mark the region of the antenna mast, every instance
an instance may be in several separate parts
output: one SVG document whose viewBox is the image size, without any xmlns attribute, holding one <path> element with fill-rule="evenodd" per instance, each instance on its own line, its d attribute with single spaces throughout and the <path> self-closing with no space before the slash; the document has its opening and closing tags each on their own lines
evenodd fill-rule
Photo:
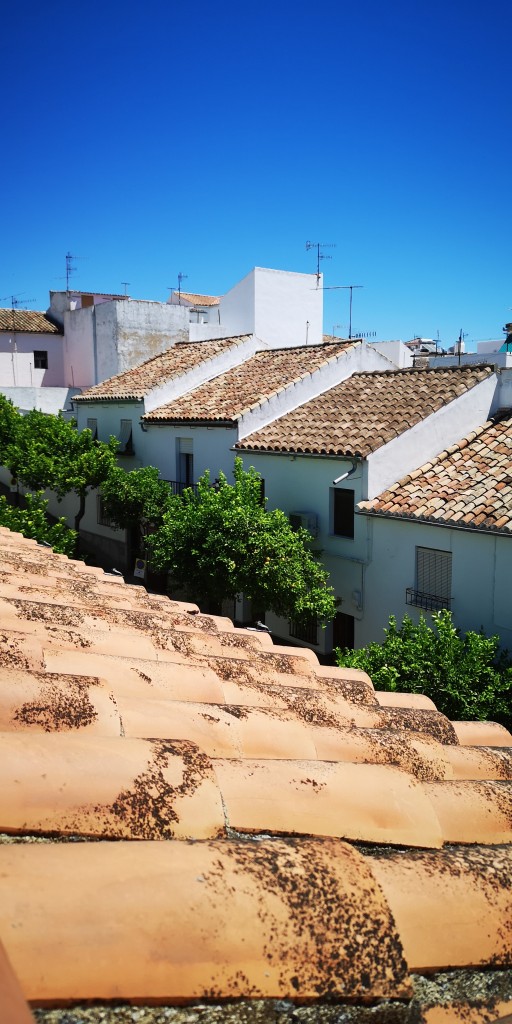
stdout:
<svg viewBox="0 0 512 1024">
<path fill-rule="evenodd" d="M 332 259 L 331 254 L 324 254 L 319 250 L 329 247 L 336 247 L 335 243 L 323 243 L 307 241 L 306 244 L 306 251 L 313 249 L 317 249 L 317 269 L 316 273 L 318 285 L 320 278 L 320 261 L 326 259 Z"/>
<path fill-rule="evenodd" d="M 66 264 L 66 291 L 68 295 L 70 290 L 69 285 L 71 276 L 75 273 L 77 268 L 72 265 L 72 261 L 78 259 L 82 259 L 83 257 L 72 255 L 69 251 L 65 256 Z"/>
</svg>

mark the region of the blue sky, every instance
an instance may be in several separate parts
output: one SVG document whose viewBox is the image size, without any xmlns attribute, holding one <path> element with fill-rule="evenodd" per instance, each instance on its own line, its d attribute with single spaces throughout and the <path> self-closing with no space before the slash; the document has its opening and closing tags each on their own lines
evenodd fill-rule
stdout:
<svg viewBox="0 0 512 1024">
<path fill-rule="evenodd" d="M 0 84 L 4 105 L 1 206 L 0 299 L 18 293 L 35 308 L 47 308 L 49 289 L 64 287 L 65 252 L 79 256 L 72 285 L 83 290 L 122 291 L 126 280 L 132 297 L 165 300 L 181 270 L 188 290 L 220 295 L 256 265 L 314 273 L 316 257 L 304 247 L 307 240 L 336 244 L 323 264 L 326 285 L 363 284 L 354 295 L 353 328 L 387 338 L 439 335 L 445 345 L 452 344 L 462 327 L 470 340 L 500 337 L 503 324 L 512 317 L 511 231 L 512 159 L 510 42 L 512 23 L 512 0 L 378 0 L 301 6 L 280 0 L 241 4 L 127 2 L 21 2 L 2 13 Z M 348 291 L 325 292 L 325 330 L 346 335 Z"/>
</svg>

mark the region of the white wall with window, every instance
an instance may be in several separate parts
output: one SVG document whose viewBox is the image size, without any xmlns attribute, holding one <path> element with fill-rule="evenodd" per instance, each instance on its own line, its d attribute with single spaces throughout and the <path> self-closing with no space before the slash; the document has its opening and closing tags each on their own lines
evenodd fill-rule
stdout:
<svg viewBox="0 0 512 1024">
<path fill-rule="evenodd" d="M 421 614 L 428 619 L 439 607 L 450 607 L 456 627 L 463 631 L 483 629 L 487 635 L 499 634 L 502 645 L 512 649 L 512 537 L 502 534 L 443 526 L 396 518 L 357 514 L 356 519 L 364 519 L 369 529 L 372 557 L 364 576 L 364 618 L 356 626 L 356 646 L 362 646 L 372 640 L 381 640 L 389 615 L 394 614 L 400 621 L 406 613 L 417 623 Z"/>
</svg>

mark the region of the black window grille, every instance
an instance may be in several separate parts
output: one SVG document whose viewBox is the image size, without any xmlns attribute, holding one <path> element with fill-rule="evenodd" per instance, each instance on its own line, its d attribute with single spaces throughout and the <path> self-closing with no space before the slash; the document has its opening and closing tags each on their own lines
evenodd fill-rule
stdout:
<svg viewBox="0 0 512 1024">
<path fill-rule="evenodd" d="M 310 644 L 316 645 L 318 642 L 318 620 L 314 616 L 309 616 L 301 619 L 293 620 L 289 620 L 289 633 L 290 637 L 297 639 Z"/>
<path fill-rule="evenodd" d="M 34 350 L 34 369 L 48 369 L 48 352 L 45 350 Z"/>
<path fill-rule="evenodd" d="M 416 547 L 416 587 L 406 589 L 406 603 L 432 612 L 444 608 L 450 609 L 452 600 L 451 594 L 452 578 L 452 556 L 451 552 L 422 547 Z"/>
</svg>

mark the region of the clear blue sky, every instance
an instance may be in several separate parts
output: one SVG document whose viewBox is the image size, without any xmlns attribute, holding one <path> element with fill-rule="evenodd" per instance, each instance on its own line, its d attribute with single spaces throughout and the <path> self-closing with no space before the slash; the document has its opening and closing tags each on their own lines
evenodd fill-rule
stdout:
<svg viewBox="0 0 512 1024">
<path fill-rule="evenodd" d="M 5 8 L 2 16 L 0 86 L 4 98 L 1 206 L 0 299 L 13 293 L 34 301 L 29 308 L 47 308 L 49 289 L 64 288 L 65 252 L 80 256 L 72 285 L 83 290 L 120 291 L 125 280 L 133 297 L 165 300 L 180 271 L 188 275 L 183 288 L 220 295 L 256 265 L 296 271 L 315 271 L 315 257 L 304 248 L 307 240 L 336 243 L 324 265 L 325 285 L 362 284 L 364 289 L 354 293 L 353 326 L 385 338 L 430 336 L 452 345 L 461 327 L 471 340 L 500 337 L 503 324 L 512 318 L 512 131 L 511 0 L 367 0 L 301 5 L 284 0 L 236 3 L 77 2 L 22 0 Z M 348 322 L 348 292 L 325 292 L 325 330 Z"/>
</svg>

